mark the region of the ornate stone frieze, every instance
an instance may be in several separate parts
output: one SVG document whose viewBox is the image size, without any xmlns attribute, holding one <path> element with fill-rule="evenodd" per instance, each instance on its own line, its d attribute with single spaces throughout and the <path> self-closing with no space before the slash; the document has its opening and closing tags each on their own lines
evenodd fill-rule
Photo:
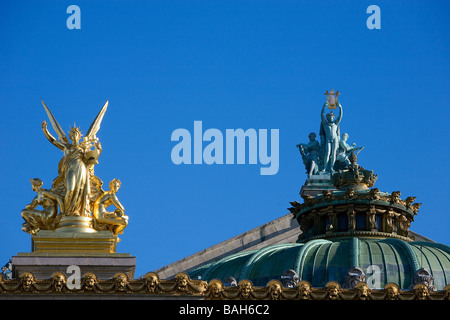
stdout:
<svg viewBox="0 0 450 320">
<path fill-rule="evenodd" d="M 320 196 L 302 195 L 304 202 L 300 203 L 296 201 L 289 203 L 293 206 L 288 209 L 299 223 L 302 233 L 299 237 L 300 241 L 323 237 L 332 237 L 345 235 L 354 236 L 358 235 L 384 237 L 394 237 L 409 241 L 413 239 L 409 237 L 409 227 L 420 207 L 421 203 L 414 203 L 416 197 L 407 197 L 404 201 L 400 197 L 401 193 L 397 191 L 390 193 L 381 192 L 376 188 L 360 191 L 349 188 L 345 190 L 335 191 L 324 190 Z"/>
<path fill-rule="evenodd" d="M 100 297 L 116 296 L 145 297 L 149 299 L 168 296 L 181 298 L 190 296 L 208 300 L 450 300 L 450 284 L 441 291 L 433 291 L 422 283 L 416 284 L 409 290 L 400 290 L 396 284 L 389 283 L 382 289 L 371 289 L 364 281 L 356 281 L 356 285 L 351 288 L 342 287 L 339 283 L 332 281 L 320 288 L 314 288 L 308 281 L 300 281 L 293 287 L 284 287 L 280 281 L 271 279 L 265 287 L 255 287 L 250 280 L 240 280 L 237 286 L 225 286 L 222 281 L 215 279 L 209 282 L 190 279 L 188 275 L 184 273 L 177 274 L 174 279 L 164 280 L 159 278 L 156 273 L 150 272 L 138 279 L 129 279 L 125 273 L 117 273 L 113 278 L 106 280 L 99 280 L 94 273 L 87 273 L 83 275 L 79 288 L 72 288 L 65 274 L 61 272 L 55 272 L 50 279 L 36 279 L 33 274 L 28 272 L 22 274 L 19 279 L 6 280 L 0 277 L 0 299 L 33 295 L 37 295 L 41 298 L 58 296 L 78 299 L 84 296 L 93 295 Z"/>
</svg>

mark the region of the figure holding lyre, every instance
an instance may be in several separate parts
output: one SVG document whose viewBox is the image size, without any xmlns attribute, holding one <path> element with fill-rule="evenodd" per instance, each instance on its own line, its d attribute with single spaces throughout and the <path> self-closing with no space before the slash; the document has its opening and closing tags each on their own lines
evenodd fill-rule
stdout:
<svg viewBox="0 0 450 320">
<path fill-rule="evenodd" d="M 334 164 L 336 160 L 338 148 L 339 148 L 340 132 L 339 125 L 342 118 L 343 112 L 341 104 L 336 100 L 336 104 L 339 109 L 339 114 L 336 119 L 336 117 L 333 111 L 330 111 L 325 117 L 325 108 L 329 105 L 328 101 L 323 105 L 321 115 L 321 122 L 320 131 L 321 141 L 321 145 L 323 149 L 323 166 L 322 171 L 325 172 L 334 173 Z"/>
</svg>

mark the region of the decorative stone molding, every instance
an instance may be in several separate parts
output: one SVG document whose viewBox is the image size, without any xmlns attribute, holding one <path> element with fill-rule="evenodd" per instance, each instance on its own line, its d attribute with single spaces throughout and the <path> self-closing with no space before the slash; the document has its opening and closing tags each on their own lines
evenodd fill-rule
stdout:
<svg viewBox="0 0 450 320">
<path fill-rule="evenodd" d="M 356 163 L 357 159 L 356 154 L 352 153 L 349 158 L 351 164 L 343 170 L 340 170 L 332 175 L 331 178 L 332 182 L 336 188 L 340 189 L 344 189 L 351 188 L 355 190 L 362 190 L 367 189 L 374 186 L 378 176 L 371 171 L 367 170 L 360 166 Z"/>
<path fill-rule="evenodd" d="M 60 297 L 77 299 L 89 296 L 106 297 L 135 297 L 153 299 L 164 297 L 180 298 L 187 297 L 195 297 L 199 299 L 214 300 L 450 300 L 450 284 L 441 291 L 432 291 L 425 285 L 421 283 L 415 285 L 409 290 L 400 290 L 396 284 L 387 284 L 384 289 L 369 289 L 366 283 L 360 281 L 352 288 L 346 288 L 334 281 L 328 282 L 323 288 L 313 288 L 308 281 L 299 281 L 295 287 L 284 287 L 280 281 L 271 279 L 265 287 L 255 287 L 250 280 L 240 280 L 237 286 L 227 287 L 217 278 L 208 283 L 200 280 L 193 280 L 185 273 L 178 274 L 174 279 L 166 280 L 160 279 L 156 273 L 150 272 L 138 279 L 128 279 L 126 274 L 120 273 L 107 280 L 100 280 L 92 273 L 83 274 L 80 289 L 70 289 L 67 283 L 67 279 L 64 273 L 57 272 L 49 279 L 38 280 L 30 273 L 25 273 L 18 279 L 6 280 L 0 277 L 0 299 L 11 298 L 18 298 L 25 296 L 35 295 L 40 298 L 60 296 Z"/>
<path fill-rule="evenodd" d="M 354 236 L 361 235 L 365 236 L 388 237 L 398 238 L 407 241 L 414 240 L 409 233 L 409 227 L 420 207 L 421 203 L 414 203 L 416 197 L 407 197 L 404 201 L 400 197 L 400 191 L 395 191 L 391 193 L 381 192 L 376 188 L 361 191 L 349 188 L 341 191 L 333 191 L 325 190 L 319 196 L 302 195 L 304 203 L 290 202 L 292 206 L 288 209 L 299 224 L 302 231 L 298 240 L 302 242 L 312 239 L 342 236 Z"/>
</svg>

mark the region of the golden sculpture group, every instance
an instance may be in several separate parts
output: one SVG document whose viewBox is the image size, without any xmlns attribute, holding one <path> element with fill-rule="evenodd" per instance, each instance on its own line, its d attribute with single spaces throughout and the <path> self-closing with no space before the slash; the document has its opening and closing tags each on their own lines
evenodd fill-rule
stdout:
<svg viewBox="0 0 450 320">
<path fill-rule="evenodd" d="M 96 135 L 108 106 L 108 102 L 103 106 L 83 139 L 80 129 L 75 126 L 70 129 L 68 138 L 47 106 L 42 102 L 52 126 L 58 137 L 57 139 L 49 132 L 46 120 L 41 124 L 45 136 L 51 143 L 63 152 L 63 156 L 58 165 L 58 175 L 53 181 L 51 189 L 44 189 L 42 180 L 36 178 L 30 180 L 33 189 L 37 194 L 33 201 L 22 210 L 21 215 L 25 221 L 22 226 L 23 231 L 34 235 L 40 230 L 55 230 L 64 225 L 64 219 L 71 218 L 71 225 L 73 226 L 74 217 L 79 217 L 79 229 L 90 232 L 105 230 L 111 231 L 114 236 L 121 234 L 128 223 L 128 218 L 125 214 L 125 209 L 116 196 L 121 184 L 120 180 L 114 179 L 109 183 L 109 192 L 102 189 L 103 181 L 94 174 L 94 168 L 102 151 L 102 147 Z M 116 208 L 112 213 L 107 210 L 112 204 Z M 38 209 L 39 204 L 43 209 Z"/>
</svg>

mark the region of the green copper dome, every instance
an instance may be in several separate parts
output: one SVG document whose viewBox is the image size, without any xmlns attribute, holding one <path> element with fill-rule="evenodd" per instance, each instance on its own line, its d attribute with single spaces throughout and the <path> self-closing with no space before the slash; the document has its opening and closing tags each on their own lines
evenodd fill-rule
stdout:
<svg viewBox="0 0 450 320">
<path fill-rule="evenodd" d="M 333 174 L 314 174 L 310 176 L 300 192 L 303 202 L 291 202 L 290 211 L 299 224 L 300 230 L 296 243 L 273 244 L 259 250 L 238 252 L 214 262 L 199 267 L 189 272 L 190 277 L 210 281 L 214 279 L 220 280 L 226 285 L 232 285 L 229 279 L 234 279 L 236 284 L 243 280 L 249 280 L 256 286 L 267 286 L 270 280 L 278 280 L 286 287 L 293 287 L 301 281 L 307 281 L 315 288 L 322 288 L 331 282 L 338 282 L 342 288 L 353 289 L 359 283 L 363 282 L 373 289 L 384 289 L 387 284 L 395 284 L 402 290 L 411 290 L 417 285 L 424 285 L 431 291 L 441 291 L 450 283 L 450 246 L 428 241 L 415 241 L 414 234 L 409 232 L 409 228 L 419 210 L 421 203 L 415 203 L 415 197 L 408 197 L 401 199 L 399 191 L 388 193 L 372 187 L 377 177 L 374 173 L 359 166 L 356 162 L 356 157 L 353 153 L 349 166 Z"/>
<path fill-rule="evenodd" d="M 385 192 L 373 187 L 378 177 L 373 171 L 361 167 L 357 162 L 357 154 L 363 149 L 346 143 L 347 134 L 343 134 L 341 140 L 339 125 L 342 114 L 342 106 L 338 102 L 339 115 L 336 119 L 332 111 L 325 117 L 327 103 L 322 106 L 320 133 L 320 144 L 315 139 L 316 135 L 313 131 L 309 136 L 310 142 L 306 144 L 297 144 L 308 176 L 300 191 L 303 202 L 293 201 L 288 209 L 298 223 L 300 230 L 296 243 L 272 244 L 254 251 L 242 251 L 205 265 L 200 266 L 189 272 L 190 277 L 210 281 L 214 279 L 221 280 L 226 286 L 237 284 L 243 280 L 250 280 L 254 286 L 267 286 L 270 281 L 278 280 L 286 287 L 293 287 L 301 281 L 306 281 L 316 288 L 324 288 L 327 284 L 337 282 L 344 289 L 355 289 L 359 283 L 366 283 L 370 289 L 383 289 L 394 284 L 401 290 L 410 290 L 424 286 L 430 291 L 444 290 L 450 279 L 450 246 L 428 241 L 417 241 L 409 228 L 418 213 L 421 203 L 415 203 L 416 197 L 411 196 L 401 199 L 401 191 Z"/>
<path fill-rule="evenodd" d="M 409 289 L 414 283 L 417 272 L 422 269 L 427 270 L 432 276 L 436 290 L 443 290 L 450 278 L 450 247 L 445 245 L 431 242 L 410 242 L 393 238 L 381 239 L 371 238 L 345 237 L 341 238 L 311 240 L 305 243 L 291 243 L 274 245 L 258 250 L 241 252 L 193 270 L 189 274 L 191 278 L 199 278 L 208 281 L 219 279 L 226 283 L 226 278 L 233 277 L 238 282 L 244 279 L 250 280 L 255 286 L 266 286 L 271 279 L 282 279 L 286 271 L 293 270 L 298 277 L 298 281 L 306 280 L 314 287 L 323 287 L 330 281 L 335 281 L 344 286 L 352 269 L 359 268 L 364 274 L 370 288 L 382 288 L 389 283 L 396 283 L 400 289 Z"/>
</svg>

